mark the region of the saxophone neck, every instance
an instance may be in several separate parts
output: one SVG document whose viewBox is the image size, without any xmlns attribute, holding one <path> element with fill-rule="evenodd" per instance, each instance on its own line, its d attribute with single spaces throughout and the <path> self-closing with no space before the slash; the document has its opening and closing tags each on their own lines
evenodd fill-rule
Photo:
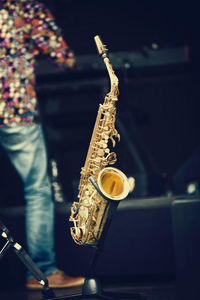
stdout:
<svg viewBox="0 0 200 300">
<path fill-rule="evenodd" d="M 116 75 L 108 58 L 109 57 L 105 57 L 104 60 L 104 62 L 106 66 L 109 76 L 110 80 L 110 90 L 109 95 L 110 95 L 116 98 L 117 97 L 119 93 L 118 87 L 119 83 L 119 81 Z M 116 100 L 118 99 L 114 99 Z"/>
<path fill-rule="evenodd" d="M 114 71 L 109 59 L 107 55 L 108 50 L 104 44 L 102 42 L 99 36 L 98 35 L 94 37 L 94 38 L 99 54 L 102 58 L 105 64 L 109 75 L 110 81 L 110 85 L 111 85 L 110 89 L 109 96 L 113 96 L 115 101 L 116 99 L 117 101 L 117 97 L 119 93 L 118 87 L 119 83 L 118 79 Z"/>
</svg>

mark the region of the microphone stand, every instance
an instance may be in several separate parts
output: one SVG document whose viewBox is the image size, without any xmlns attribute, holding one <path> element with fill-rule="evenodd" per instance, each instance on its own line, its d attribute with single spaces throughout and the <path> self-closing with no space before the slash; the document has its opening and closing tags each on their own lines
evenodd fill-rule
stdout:
<svg viewBox="0 0 200 300">
<path fill-rule="evenodd" d="M 0 251 L 0 258 L 1 260 L 11 247 L 22 262 L 30 271 L 42 286 L 43 288 L 42 292 L 43 296 L 43 299 L 49 299 L 56 296 L 53 291 L 50 287 L 49 287 L 47 278 L 44 275 L 41 271 L 36 265 L 31 258 L 27 253 L 22 247 L 20 244 L 15 241 L 14 240 L 10 234 L 9 230 L 7 228 L 3 223 L 0 219 L 0 234 L 6 241 L 6 242 L 3 247 Z"/>
</svg>

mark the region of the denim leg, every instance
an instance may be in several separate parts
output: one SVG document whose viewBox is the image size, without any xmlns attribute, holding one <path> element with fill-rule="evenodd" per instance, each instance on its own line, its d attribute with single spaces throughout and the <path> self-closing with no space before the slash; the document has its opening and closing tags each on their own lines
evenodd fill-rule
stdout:
<svg viewBox="0 0 200 300">
<path fill-rule="evenodd" d="M 32 126 L 19 126 L 15 127 L 7 126 L 0 128 L 0 141 L 10 159 L 24 183 L 24 196 L 26 203 L 26 212 L 25 216 L 26 228 L 26 237 L 28 253 L 39 268 L 43 272 L 45 276 L 57 270 L 55 261 L 54 242 L 54 203 L 52 200 L 51 187 L 47 170 L 47 156 L 43 133 L 40 125 L 38 124 Z M 33 275 L 28 272 L 27 277 L 32 279 Z"/>
</svg>

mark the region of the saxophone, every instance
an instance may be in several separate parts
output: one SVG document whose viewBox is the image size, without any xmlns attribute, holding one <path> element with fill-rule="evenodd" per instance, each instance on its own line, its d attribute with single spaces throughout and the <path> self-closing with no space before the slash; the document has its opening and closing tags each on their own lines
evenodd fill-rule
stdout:
<svg viewBox="0 0 200 300">
<path fill-rule="evenodd" d="M 105 64 L 110 78 L 110 83 L 111 85 L 110 92 L 106 94 L 103 104 L 100 104 L 88 151 L 87 154 L 84 166 L 81 170 L 81 175 L 78 189 L 79 189 L 78 195 L 79 201 L 72 204 L 69 221 L 73 222 L 73 227 L 70 228 L 72 238 L 78 245 L 91 244 L 96 244 L 100 238 L 107 216 L 110 204 L 110 200 L 114 200 L 119 201 L 127 197 L 129 190 L 129 183 L 125 174 L 116 168 L 108 166 L 106 165 L 112 165 L 117 161 L 116 152 L 111 152 L 107 145 L 110 140 L 114 149 L 116 143 L 116 139 L 120 142 L 120 136 L 115 128 L 116 106 L 116 102 L 118 99 L 119 90 L 118 89 L 118 79 L 114 72 L 111 64 L 107 55 L 107 50 L 105 45 L 103 45 L 99 36 L 95 36 L 94 39 L 96 43 L 97 49 Z"/>
</svg>

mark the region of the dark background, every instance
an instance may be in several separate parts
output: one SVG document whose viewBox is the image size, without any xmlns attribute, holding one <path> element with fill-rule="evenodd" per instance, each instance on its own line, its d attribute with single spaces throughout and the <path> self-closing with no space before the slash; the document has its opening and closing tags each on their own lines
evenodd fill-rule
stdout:
<svg viewBox="0 0 200 300">
<path fill-rule="evenodd" d="M 73 202 L 77 193 L 77 186 L 80 175 L 80 169 L 84 163 L 99 104 L 103 102 L 104 97 L 109 88 L 109 79 L 104 66 L 100 61 L 93 38 L 96 34 L 100 35 L 107 46 L 110 54 L 113 58 L 113 66 L 119 79 L 120 94 L 117 109 L 117 118 L 116 125 L 122 137 L 116 148 L 118 159 L 117 167 L 121 168 L 128 176 L 134 176 L 137 182 L 134 196 L 147 196 L 186 193 L 188 183 L 195 182 L 197 189 L 199 184 L 198 157 L 199 136 L 198 132 L 199 124 L 199 43 L 198 39 L 199 25 L 196 7 L 176 1 L 163 3 L 142 1 L 107 1 L 55 0 L 43 0 L 55 16 L 58 24 L 62 29 L 64 38 L 75 52 L 77 57 L 77 67 L 72 73 L 62 72 L 55 68 L 47 61 L 43 67 L 44 59 L 39 56 L 37 68 L 37 89 L 49 153 L 49 160 L 55 159 L 57 163 L 60 184 L 62 185 L 64 200 Z M 1 167 L 1 177 L 2 203 L 23 203 L 22 184 L 2 152 Z M 178 48 L 184 53 L 171 62 L 170 58 Z M 11 180 L 16 187 L 10 191 L 8 187 Z M 119 58 L 125 53 L 119 64 L 115 63 L 114 58 Z M 133 55 L 132 59 L 126 59 L 126 53 Z M 137 55 L 141 58 L 142 65 L 138 65 Z M 154 51 L 154 60 L 148 54 Z M 162 56 L 156 62 L 156 53 Z M 157 48 L 152 48 L 155 43 Z"/>
<path fill-rule="evenodd" d="M 65 37 L 77 54 L 83 54 L 94 53 L 96 47 L 92 43 L 92 39 L 94 35 L 98 34 L 102 36 L 105 42 L 109 44 L 109 49 L 112 51 L 140 49 L 146 45 L 149 46 L 152 42 L 156 42 L 163 46 L 184 45 L 194 39 L 198 40 L 198 36 L 195 36 L 198 30 L 198 12 L 196 6 L 185 2 L 181 2 L 177 1 L 162 3 L 158 1 L 137 1 L 125 0 L 123 1 L 103 0 L 99 2 L 90 0 L 85 1 L 77 0 L 43 0 L 42 2 L 48 5 L 57 18 L 57 21 L 62 28 Z"/>
<path fill-rule="evenodd" d="M 47 141 L 50 162 L 56 160 L 59 173 L 58 180 L 62 187 L 64 201 L 67 206 L 57 206 L 57 234 L 60 265 L 72 272 L 85 270 L 83 264 L 87 264 L 88 250 L 75 245 L 69 236 L 68 216 L 70 211 L 69 202 L 76 201 L 77 187 L 80 176 L 80 170 L 84 163 L 99 104 L 103 102 L 106 93 L 109 89 L 109 78 L 104 66 L 99 57 L 93 39 L 96 34 L 100 35 L 108 47 L 112 64 L 120 82 L 119 88 L 120 94 L 117 109 L 116 125 L 121 135 L 121 141 L 116 147 L 118 161 L 116 165 L 129 176 L 136 177 L 136 187 L 129 199 L 142 201 L 128 201 L 127 207 L 121 209 L 113 224 L 104 257 L 106 261 L 99 270 L 99 274 L 125 274 L 137 276 L 143 274 L 174 274 L 175 269 L 170 206 L 171 201 L 176 195 L 188 194 L 187 185 L 194 181 L 196 188 L 195 193 L 199 193 L 199 166 L 199 127 L 200 96 L 199 59 L 199 23 L 198 10 L 192 2 L 187 2 L 123 1 L 43 0 L 54 14 L 66 40 L 74 50 L 77 56 L 77 68 L 72 72 L 62 72 L 52 66 L 50 62 L 45 63 L 43 58 L 38 58 L 37 75 L 37 89 L 41 110 L 41 114 Z M 1 192 L 0 201 L 5 222 L 19 241 L 24 239 L 24 209 L 18 211 L 16 207 L 24 205 L 22 184 L 3 152 L 1 152 L 0 162 L 1 166 L 0 183 Z M 8 270 L 12 270 L 17 261 L 15 257 L 2 262 Z M 117 261 L 109 265 L 110 259 L 117 248 Z M 76 264 L 71 258 L 77 252 Z M 122 58 L 121 62 L 117 63 L 115 58 Z M 177 49 L 181 50 L 179 55 L 175 55 Z M 155 42 L 158 48 L 151 48 Z M 14 206 L 14 208 L 6 210 L 8 206 Z M 138 57 L 143 64 L 138 64 Z M 67 230 L 67 240 L 64 238 Z M 152 201 L 152 196 L 157 198 Z"/>
</svg>

